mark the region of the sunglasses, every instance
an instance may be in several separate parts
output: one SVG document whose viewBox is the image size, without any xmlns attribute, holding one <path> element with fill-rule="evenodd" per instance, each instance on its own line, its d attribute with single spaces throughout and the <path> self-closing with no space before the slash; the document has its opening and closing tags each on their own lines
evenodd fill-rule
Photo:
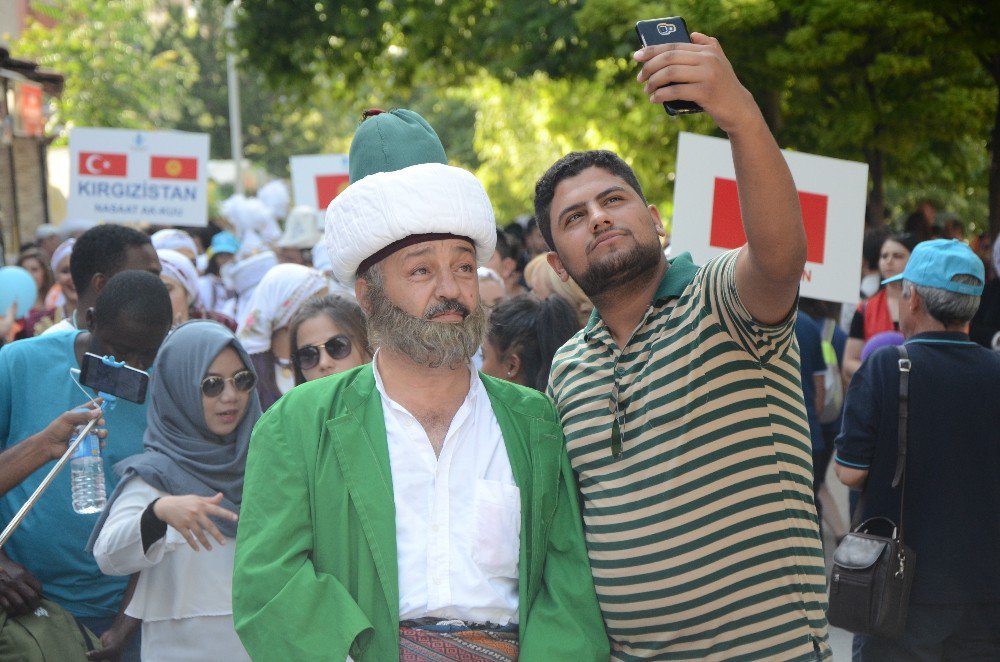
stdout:
<svg viewBox="0 0 1000 662">
<path fill-rule="evenodd" d="M 217 397 L 223 392 L 226 382 L 232 382 L 234 387 L 239 391 L 243 392 L 247 392 L 254 388 L 256 381 L 256 375 L 249 370 L 243 370 L 238 372 L 230 378 L 224 378 L 217 376 L 209 376 L 202 380 L 201 385 L 201 390 L 204 396 L 209 397 Z"/>
<path fill-rule="evenodd" d="M 299 348 L 292 352 L 292 360 L 300 370 L 311 370 L 319 364 L 320 358 L 320 347 L 324 348 L 331 359 L 338 360 L 346 358 L 352 352 L 352 343 L 348 336 L 340 334 L 330 338 L 324 343 L 320 345 L 310 345 Z"/>
</svg>

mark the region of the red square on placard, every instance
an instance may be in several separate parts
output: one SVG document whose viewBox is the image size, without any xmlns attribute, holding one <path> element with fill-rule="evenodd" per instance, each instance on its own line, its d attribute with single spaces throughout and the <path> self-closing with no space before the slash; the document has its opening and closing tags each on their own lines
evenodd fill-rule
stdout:
<svg viewBox="0 0 1000 662">
<path fill-rule="evenodd" d="M 319 175 L 315 176 L 315 181 L 317 196 L 317 203 L 320 211 L 324 212 L 331 201 L 341 192 L 346 188 L 349 182 L 349 174 L 337 174 L 335 175 Z"/>
<path fill-rule="evenodd" d="M 710 237 L 710 246 L 727 249 L 738 248 L 746 242 L 739 203 L 737 184 L 735 180 L 716 177 L 714 184 Z M 825 195 L 799 191 L 798 193 L 807 240 L 807 262 L 823 264 L 825 256 L 825 237 L 829 198 Z"/>
</svg>

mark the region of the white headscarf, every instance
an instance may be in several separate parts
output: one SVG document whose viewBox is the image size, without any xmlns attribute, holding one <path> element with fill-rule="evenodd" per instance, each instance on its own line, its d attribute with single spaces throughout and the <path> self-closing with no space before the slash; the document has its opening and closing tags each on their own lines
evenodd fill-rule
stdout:
<svg viewBox="0 0 1000 662">
<path fill-rule="evenodd" d="M 181 230 L 173 229 L 166 229 L 155 232 L 151 237 L 151 242 L 154 248 L 158 250 L 163 249 L 168 249 L 176 251 L 183 249 L 189 250 L 193 256 L 198 256 L 198 250 L 197 245 L 192 237 L 187 233 Z"/>
<path fill-rule="evenodd" d="M 302 265 L 288 263 L 278 265 L 269 270 L 260 281 L 249 302 L 249 311 L 239 324 L 237 335 L 249 354 L 255 354 L 268 351 L 271 345 L 271 338 L 274 332 L 288 325 L 293 315 L 303 302 L 315 295 L 324 292 L 327 287 L 326 279 L 319 271 Z"/>
<path fill-rule="evenodd" d="M 158 249 L 157 254 L 162 267 L 161 275 L 169 277 L 179 282 L 185 289 L 189 306 L 196 305 L 199 298 L 198 275 L 190 259 L 175 250 L 167 249 Z"/>
<path fill-rule="evenodd" d="M 70 238 L 60 244 L 53 253 L 51 261 L 51 266 L 53 273 L 58 272 L 59 265 L 62 260 L 71 255 L 73 246 L 74 246 L 76 239 Z"/>
</svg>

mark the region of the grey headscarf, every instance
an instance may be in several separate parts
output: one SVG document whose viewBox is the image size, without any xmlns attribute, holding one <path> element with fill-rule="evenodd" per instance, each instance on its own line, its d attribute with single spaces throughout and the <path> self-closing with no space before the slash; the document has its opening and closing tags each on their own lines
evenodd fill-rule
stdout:
<svg viewBox="0 0 1000 662">
<path fill-rule="evenodd" d="M 88 542 L 88 549 L 92 549 L 114 502 L 128 481 L 137 475 L 155 488 L 173 495 L 191 494 L 208 497 L 223 492 L 221 506 L 238 514 L 242 498 L 245 466 L 252 429 L 262 413 L 256 389 L 252 389 L 244 417 L 234 431 L 222 438 L 209 431 L 206 425 L 200 385 L 210 365 L 225 348 L 233 347 L 246 368 L 252 370 L 251 361 L 236 337 L 224 325 L 208 320 L 193 320 L 179 326 L 169 334 L 157 354 L 151 379 L 146 431 L 144 437 L 145 452 L 125 459 L 113 467 L 121 480 L 109 499 Z M 237 523 L 213 518 L 221 533 L 229 537 L 235 537 Z"/>
</svg>

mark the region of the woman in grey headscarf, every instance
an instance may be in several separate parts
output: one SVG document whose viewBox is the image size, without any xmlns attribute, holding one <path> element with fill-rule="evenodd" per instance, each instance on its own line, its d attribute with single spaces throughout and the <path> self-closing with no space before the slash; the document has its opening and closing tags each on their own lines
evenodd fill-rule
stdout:
<svg viewBox="0 0 1000 662">
<path fill-rule="evenodd" d="M 223 326 L 213 321 L 194 320 L 175 328 L 160 348 L 151 377 L 145 452 L 116 464 L 115 471 L 122 476 L 91 536 L 90 545 L 103 572 L 113 575 L 140 573 L 135 592 L 125 614 L 142 620 L 142 656 L 143 660 L 249 659 L 234 630 L 231 605 L 233 564 L 237 521 L 242 499 L 244 472 L 251 431 L 261 412 L 249 357 L 235 336 Z"/>
</svg>

